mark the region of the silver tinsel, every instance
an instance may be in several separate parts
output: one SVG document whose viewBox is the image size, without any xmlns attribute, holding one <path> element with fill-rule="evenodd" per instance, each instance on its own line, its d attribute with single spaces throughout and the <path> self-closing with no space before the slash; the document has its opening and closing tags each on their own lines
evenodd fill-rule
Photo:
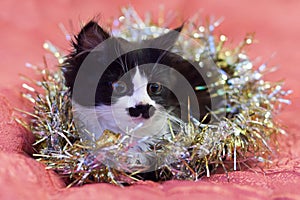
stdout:
<svg viewBox="0 0 300 200">
<path fill-rule="evenodd" d="M 32 83 L 24 82 L 23 86 L 26 90 L 22 95 L 34 105 L 34 113 L 26 113 L 32 117 L 30 124 L 26 124 L 21 120 L 17 120 L 31 130 L 36 137 L 34 145 L 36 152 L 35 157 L 40 161 L 46 164 L 48 169 L 53 169 L 60 175 L 67 178 L 70 185 L 98 182 L 106 182 L 119 185 L 131 184 L 142 179 L 141 174 L 150 170 L 154 170 L 158 181 L 172 179 L 197 180 L 204 175 L 208 176 L 220 166 L 226 171 L 242 169 L 243 165 L 248 166 L 249 162 L 270 162 L 277 134 L 285 133 L 274 120 L 274 116 L 278 111 L 282 103 L 289 105 L 290 101 L 285 98 L 291 91 L 282 90 L 282 82 L 267 82 L 262 79 L 267 69 L 265 64 L 258 66 L 256 70 L 252 62 L 242 48 L 251 44 L 254 38 L 249 34 L 242 43 L 233 49 L 228 49 L 223 46 L 227 39 L 225 35 L 215 36 L 213 31 L 219 25 L 221 20 L 213 21 L 203 25 L 197 17 L 186 23 L 183 30 L 174 48 L 174 52 L 179 52 L 187 59 L 199 62 L 199 67 L 202 67 L 203 62 L 208 56 L 212 58 L 216 65 L 220 74 L 217 80 L 212 79 L 209 90 L 222 85 L 221 89 L 215 90 L 215 95 L 225 96 L 228 106 L 222 110 L 216 110 L 210 114 L 218 116 L 218 112 L 228 113 L 209 124 L 203 124 L 191 117 L 190 122 L 185 123 L 175 118 L 170 117 L 170 130 L 172 130 L 172 123 L 177 122 L 182 130 L 167 139 L 160 137 L 154 139 L 155 143 L 142 142 L 138 151 L 129 150 L 130 142 L 129 137 L 108 131 L 104 132 L 100 138 L 94 138 L 93 142 L 87 143 L 81 138 L 81 134 L 74 124 L 70 94 L 65 84 L 61 70 L 50 71 L 46 66 L 37 68 L 29 64 L 27 65 L 41 74 L 41 80 L 30 80 Z M 148 15 L 143 20 L 132 7 L 122 8 L 122 15 L 111 23 L 111 31 L 113 36 L 120 37 L 130 41 L 136 41 L 156 37 L 164 33 L 170 24 L 161 17 L 156 24 Z M 44 48 L 50 51 L 57 60 L 58 65 L 64 62 L 64 54 L 49 42 L 45 42 Z M 188 36 L 198 41 L 197 46 L 185 38 Z M 206 75 L 208 79 L 213 76 L 214 71 L 208 69 Z M 195 90 L 202 90 L 200 86 Z M 65 36 L 70 39 L 69 33 Z M 148 137 L 143 139 L 148 142 Z"/>
</svg>

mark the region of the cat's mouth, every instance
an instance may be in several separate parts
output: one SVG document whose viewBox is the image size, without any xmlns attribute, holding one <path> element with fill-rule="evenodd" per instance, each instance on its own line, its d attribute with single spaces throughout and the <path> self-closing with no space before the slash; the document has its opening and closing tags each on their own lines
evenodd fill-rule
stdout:
<svg viewBox="0 0 300 200">
<path fill-rule="evenodd" d="M 131 119 L 135 124 L 139 124 L 144 122 L 148 120 L 149 120 L 149 118 L 145 118 L 141 116 L 137 116 L 139 117 L 131 117 Z"/>
</svg>

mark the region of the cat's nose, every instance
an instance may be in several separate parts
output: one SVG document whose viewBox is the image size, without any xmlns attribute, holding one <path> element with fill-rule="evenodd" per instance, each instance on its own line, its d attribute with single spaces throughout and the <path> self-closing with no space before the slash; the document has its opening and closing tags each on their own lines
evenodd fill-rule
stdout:
<svg viewBox="0 0 300 200">
<path fill-rule="evenodd" d="M 132 117 L 137 117 L 141 116 L 143 118 L 147 119 L 151 117 L 151 115 L 152 117 L 155 111 L 155 109 L 152 105 L 146 104 L 140 104 L 133 107 L 128 108 L 129 115 Z"/>
</svg>

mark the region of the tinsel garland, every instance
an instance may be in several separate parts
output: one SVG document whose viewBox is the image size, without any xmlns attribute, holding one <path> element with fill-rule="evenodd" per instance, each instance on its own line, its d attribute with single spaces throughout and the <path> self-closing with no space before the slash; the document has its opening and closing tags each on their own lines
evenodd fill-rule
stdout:
<svg viewBox="0 0 300 200">
<path fill-rule="evenodd" d="M 222 73 L 219 80 L 215 80 L 215 85 L 220 83 L 224 85 L 222 91 L 217 91 L 226 96 L 227 103 L 226 116 L 213 123 L 205 124 L 191 118 L 190 122 L 186 123 L 178 120 L 182 128 L 180 132 L 173 135 L 171 139 L 157 138 L 157 144 L 144 147 L 145 154 L 161 158 L 156 164 L 154 169 L 156 180 L 161 181 L 173 179 L 188 180 L 198 180 L 204 175 L 208 177 L 220 166 L 226 174 L 228 170 L 240 170 L 243 166 L 250 167 L 248 162 L 271 162 L 272 149 L 277 142 L 276 135 L 285 133 L 276 122 L 273 117 L 280 109 L 282 103 L 288 104 L 291 102 L 285 98 L 291 91 L 282 90 L 282 82 L 269 82 L 262 79 L 267 70 L 265 63 L 255 69 L 252 62 L 242 48 L 253 43 L 252 35 L 248 35 L 242 43 L 232 50 L 223 46 L 227 39 L 225 35 L 215 36 L 213 30 L 219 25 L 219 21 L 199 25 L 197 17 L 186 23 L 182 32 L 201 42 L 202 46 L 197 48 L 183 38 L 179 38 L 175 46 L 175 50 L 182 52 L 184 57 L 200 62 L 206 56 L 211 56 Z M 47 168 L 55 171 L 68 182 L 70 186 L 88 183 L 103 182 L 119 185 L 130 185 L 146 177 L 142 175 L 150 169 L 149 162 L 137 162 L 147 158 L 141 158 L 144 154 L 136 155 L 128 150 L 129 143 L 128 138 L 117 133 L 106 131 L 92 142 L 88 143 L 81 138 L 81 134 L 74 124 L 72 105 L 69 89 L 64 85 L 64 78 L 60 70 L 50 70 L 45 61 L 45 66 L 39 67 L 27 64 L 42 76 L 40 81 L 27 78 L 23 85 L 26 90 L 22 95 L 31 102 L 34 107 L 34 113 L 23 112 L 32 117 L 30 123 L 26 123 L 22 120 L 17 120 L 35 134 L 36 140 L 33 146 L 36 152 L 33 156 L 39 161 L 46 164 Z M 168 25 L 161 17 L 156 24 L 149 16 L 142 20 L 132 7 L 122 9 L 122 16 L 112 22 L 111 27 L 113 36 L 122 37 L 130 41 L 135 41 L 140 34 L 149 38 L 159 36 Z M 52 43 L 46 42 L 43 47 L 50 51 L 57 60 L 59 66 L 64 60 L 64 54 L 57 49 Z M 113 167 L 107 164 L 109 157 L 117 161 Z"/>
</svg>

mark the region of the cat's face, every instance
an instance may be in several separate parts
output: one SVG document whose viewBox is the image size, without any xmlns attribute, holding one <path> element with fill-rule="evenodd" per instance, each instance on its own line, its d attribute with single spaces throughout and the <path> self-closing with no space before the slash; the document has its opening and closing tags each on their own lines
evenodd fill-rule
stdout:
<svg viewBox="0 0 300 200">
<path fill-rule="evenodd" d="M 187 115 L 187 109 L 181 109 L 187 105 L 187 101 L 181 99 L 177 96 L 189 96 L 189 91 L 179 91 L 183 84 L 179 80 L 181 76 L 188 80 L 192 88 L 199 85 L 203 85 L 204 81 L 199 78 L 195 80 L 194 74 L 198 74 L 190 63 L 174 53 L 169 52 L 177 38 L 180 28 L 155 39 L 138 42 L 129 42 L 122 39 L 110 37 L 97 23 L 91 21 L 83 28 L 77 37 L 77 42 L 74 44 L 75 50 L 69 57 L 63 69 L 66 80 L 66 84 L 74 90 L 75 79 L 78 78 L 78 72 L 87 56 L 91 60 L 90 69 L 82 73 L 84 77 L 79 85 L 86 85 L 72 98 L 80 105 L 86 107 L 95 106 L 95 109 L 100 128 L 97 132 L 101 132 L 106 129 L 112 130 L 117 133 L 129 133 L 137 137 L 149 136 L 156 134 L 167 132 L 168 126 L 167 120 L 170 115 Z M 88 89 L 95 85 L 95 92 L 93 101 L 87 100 Z M 99 68 L 103 68 L 102 76 L 97 76 L 96 72 Z M 109 44 L 104 44 L 104 41 L 108 39 L 112 40 Z M 107 61 L 110 56 L 114 57 L 111 63 Z M 202 102 L 201 106 L 203 111 L 204 106 L 208 106 Z M 197 99 L 201 98 L 201 94 L 197 94 Z M 98 49 L 93 51 L 94 47 L 99 47 Z M 89 118 L 88 114 L 82 118 Z M 110 63 L 106 66 L 102 63 Z"/>
<path fill-rule="evenodd" d="M 172 93 L 166 86 L 163 80 L 153 79 L 152 76 L 155 72 L 152 73 L 148 72 L 149 66 L 139 65 L 136 63 L 136 67 L 132 67 L 127 71 L 120 71 L 119 76 L 107 78 L 106 74 L 110 72 L 109 68 L 104 74 L 104 80 L 99 83 L 96 95 L 96 111 L 102 128 L 111 130 L 118 133 L 127 133 L 137 137 L 150 136 L 162 132 L 166 132 L 166 123 L 168 112 L 175 104 L 172 105 L 168 100 L 172 94 Z M 105 93 L 110 97 L 103 101 L 99 97 Z"/>
</svg>

